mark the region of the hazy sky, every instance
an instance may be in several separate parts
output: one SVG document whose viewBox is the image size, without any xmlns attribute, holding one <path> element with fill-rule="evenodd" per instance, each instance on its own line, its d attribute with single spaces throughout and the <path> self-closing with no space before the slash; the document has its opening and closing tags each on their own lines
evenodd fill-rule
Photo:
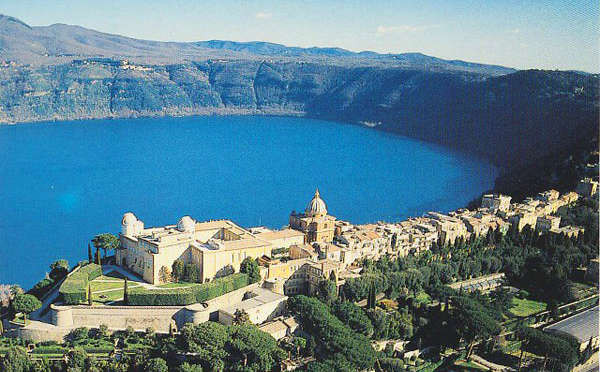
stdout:
<svg viewBox="0 0 600 372">
<path fill-rule="evenodd" d="M 56 23 L 76 24 L 101 31 L 138 38 L 169 41 L 192 41 L 216 39 L 243 41 L 259 40 L 280 43 L 292 46 L 337 46 L 355 51 L 368 50 L 385 53 L 418 52 L 443 58 L 498 64 L 519 68 L 575 69 L 593 72 L 599 72 L 599 0 L 582 1 L 550 0 L 518 1 L 514 0 L 366 1 L 289 1 L 279 0 L 265 1 L 215 0 L 211 1 L 189 0 L 0 0 L 0 12 L 20 19 L 31 25 L 46 25 Z"/>
</svg>

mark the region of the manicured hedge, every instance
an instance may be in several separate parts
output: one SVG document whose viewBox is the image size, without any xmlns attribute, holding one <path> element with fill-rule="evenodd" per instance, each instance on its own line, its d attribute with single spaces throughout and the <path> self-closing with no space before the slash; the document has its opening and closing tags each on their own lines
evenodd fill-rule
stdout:
<svg viewBox="0 0 600 372">
<path fill-rule="evenodd" d="M 114 347 L 110 346 L 83 346 L 84 350 L 89 354 L 101 354 L 110 353 L 114 351 Z"/>
<path fill-rule="evenodd" d="M 52 345 L 54 346 L 40 346 L 36 348 L 31 352 L 34 354 L 62 354 L 66 353 L 69 349 L 56 345 Z"/>
<path fill-rule="evenodd" d="M 92 263 L 81 268 L 66 279 L 60 287 L 59 292 L 63 296 L 63 301 L 67 304 L 78 304 L 85 301 L 87 298 L 87 293 L 88 283 L 102 274 L 102 269 L 100 265 Z"/>
<path fill-rule="evenodd" d="M 222 278 L 216 279 L 208 283 L 200 284 L 185 288 L 173 288 L 157 290 L 153 290 L 142 287 L 136 287 L 128 290 L 128 305 L 149 306 L 164 306 L 187 305 L 206 301 L 243 287 L 249 285 L 248 274 L 237 273 Z"/>
</svg>

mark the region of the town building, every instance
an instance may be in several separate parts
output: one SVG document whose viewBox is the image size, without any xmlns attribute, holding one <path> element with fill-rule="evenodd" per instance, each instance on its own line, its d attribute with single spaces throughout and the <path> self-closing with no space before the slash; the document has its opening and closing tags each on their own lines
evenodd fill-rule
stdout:
<svg viewBox="0 0 600 372">
<path fill-rule="evenodd" d="M 279 340 L 285 337 L 290 337 L 294 335 L 299 326 L 295 319 L 292 317 L 280 317 L 265 323 L 259 326 L 260 330 L 269 334 L 277 340 Z"/>
<path fill-rule="evenodd" d="M 345 248 L 346 257 L 375 259 L 376 260 L 386 253 L 391 253 L 391 235 L 389 238 L 377 231 L 377 225 L 363 225 L 361 226 L 355 226 L 351 229 L 349 229 L 336 236 L 335 240 L 338 245 Z M 352 263 L 348 258 L 345 262 Z"/>
<path fill-rule="evenodd" d="M 568 205 L 576 202 L 579 198 L 579 194 L 576 193 L 576 192 L 570 191 L 572 192 L 565 193 L 559 198 L 565 202 L 565 205 Z"/>
<path fill-rule="evenodd" d="M 569 226 L 564 226 L 559 228 L 553 229 L 550 230 L 551 233 L 558 235 L 563 235 L 570 238 L 578 238 L 581 233 L 582 235 L 585 231 L 586 230 L 582 227 L 573 226 L 567 225 Z"/>
<path fill-rule="evenodd" d="M 598 190 L 598 182 L 590 178 L 585 178 L 581 180 L 580 180 L 578 186 L 577 184 L 576 192 L 580 195 L 584 197 L 591 197 L 597 194 Z"/>
<path fill-rule="evenodd" d="M 296 259 L 309 258 L 313 260 L 318 260 L 319 254 L 311 245 L 307 244 L 302 244 L 300 245 L 294 245 L 290 246 L 289 251 L 289 257 L 292 259 Z"/>
<path fill-rule="evenodd" d="M 300 245 L 304 243 L 305 239 L 305 235 L 303 232 L 289 228 L 279 230 L 268 230 L 255 233 L 255 236 L 260 239 L 268 241 L 272 244 L 274 248 L 288 248 L 293 245 Z"/>
<path fill-rule="evenodd" d="M 482 197 L 481 207 L 488 209 L 494 213 L 499 211 L 506 212 L 510 207 L 512 197 L 500 194 L 487 194 Z"/>
<path fill-rule="evenodd" d="M 559 196 L 560 195 L 558 191 L 552 189 L 539 193 L 535 198 L 538 200 L 546 202 L 550 202 L 556 200 L 558 200 Z"/>
<path fill-rule="evenodd" d="M 560 225 L 561 217 L 557 216 L 548 215 L 544 216 L 537 217 L 536 228 L 537 230 L 541 232 L 545 232 L 558 229 Z"/>
<path fill-rule="evenodd" d="M 439 235 L 439 240 L 444 244 L 454 244 L 459 237 L 466 239 L 470 235 L 464 223 L 458 218 L 435 212 L 430 212 L 426 215 L 431 218 L 431 222 L 435 225 Z"/>
<path fill-rule="evenodd" d="M 526 203 L 520 204 L 516 204 L 513 210 L 509 211 L 513 213 L 507 214 L 508 220 L 520 231 L 528 225 L 531 229 L 535 229 L 537 221 L 538 213 L 536 213 L 536 208 L 539 203 L 538 201 L 526 201 Z"/>
</svg>

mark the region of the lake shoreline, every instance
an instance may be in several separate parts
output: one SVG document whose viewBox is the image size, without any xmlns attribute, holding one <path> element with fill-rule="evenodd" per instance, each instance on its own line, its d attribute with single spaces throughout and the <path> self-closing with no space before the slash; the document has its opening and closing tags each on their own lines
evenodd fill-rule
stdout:
<svg viewBox="0 0 600 372">
<path fill-rule="evenodd" d="M 6 262 L 0 262 L 0 282 L 18 281 L 26 285 L 43 275 L 45 263 L 62 257 L 76 263 L 91 237 L 102 232 L 116 231 L 123 212 L 134 211 L 151 226 L 169 225 L 187 213 L 198 220 L 231 219 L 243 226 L 263 225 L 278 228 L 285 224 L 291 210 L 304 208 L 307 199 L 318 186 L 337 218 L 360 224 L 382 220 L 397 221 L 432 210 L 443 212 L 463 207 L 471 200 L 492 187 L 499 170 L 490 163 L 442 146 L 359 125 L 306 118 L 242 115 L 238 116 L 207 116 L 172 118 L 89 120 L 0 127 L 0 156 L 11 160 L 0 165 L 4 193 L 0 203 L 0 211 L 5 217 L 0 232 L 5 242 L 0 254 L 16 262 L 26 262 L 34 257 L 31 267 L 23 272 Z M 22 226 L 35 225 L 35 234 L 26 238 L 22 235 Z"/>
</svg>

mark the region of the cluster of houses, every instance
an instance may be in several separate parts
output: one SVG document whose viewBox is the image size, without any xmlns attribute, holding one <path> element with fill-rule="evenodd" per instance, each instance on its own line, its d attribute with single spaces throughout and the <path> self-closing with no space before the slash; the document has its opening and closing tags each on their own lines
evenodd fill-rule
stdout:
<svg viewBox="0 0 600 372">
<path fill-rule="evenodd" d="M 144 228 L 143 223 L 130 213 L 125 215 L 122 222 L 121 249 L 116 253 L 117 263 L 137 273 L 150 283 L 160 282 L 162 277 L 159 273 L 169 269 L 175 260 L 200 265 L 202 281 L 209 281 L 225 273 L 239 271 L 241 263 L 247 256 L 258 260 L 265 288 L 283 295 L 304 293 L 311 294 L 317 290 L 319 282 L 324 278 L 334 280 L 339 287 L 349 278 L 360 276 L 360 262 L 364 259 L 378 260 L 381 256 L 400 257 L 429 250 L 435 245 L 442 246 L 486 235 L 490 231 L 506 232 L 512 225 L 520 231 L 527 226 L 536 231 L 576 237 L 585 232 L 581 226 L 561 226 L 561 218 L 555 214 L 560 207 L 574 203 L 581 197 L 593 197 L 598 191 L 598 182 L 587 178 L 581 180 L 576 192 L 569 192 L 562 195 L 556 190 L 548 190 L 518 203 L 512 203 L 510 196 L 495 194 L 483 195 L 480 208 L 473 210 L 461 209 L 445 214 L 431 211 L 423 216 L 395 223 L 378 222 L 374 224 L 354 225 L 328 214 L 327 206 L 317 191 L 303 212 L 290 214 L 289 226 L 281 230 L 273 230 L 265 227 L 243 228 L 228 220 L 197 222 L 185 215 L 177 225 L 154 228 Z"/>
<path fill-rule="evenodd" d="M 527 226 L 534 231 L 576 237 L 585 232 L 583 227 L 561 225 L 561 217 L 555 215 L 559 208 L 574 203 L 581 197 L 593 197 L 598 191 L 597 182 L 587 178 L 581 180 L 576 192 L 561 194 L 555 190 L 548 190 L 518 203 L 511 203 L 511 196 L 496 194 L 489 194 L 482 197 L 481 207 L 475 210 L 461 209 L 445 214 L 431 211 L 423 216 L 395 223 L 380 222 L 375 224 L 355 225 L 329 216 L 317 192 L 304 214 L 292 213 L 293 219 L 306 218 L 308 228 L 295 228 L 304 232 L 312 226 L 311 237 L 300 244 L 289 244 L 285 253 L 259 259 L 266 283 L 275 291 L 287 294 L 312 293 L 316 290 L 319 281 L 325 278 L 334 279 L 340 287 L 347 278 L 359 276 L 361 259 L 378 259 L 384 255 L 395 257 L 417 254 L 430 249 L 435 245 L 453 244 L 459 239 L 467 240 L 473 237 L 485 236 L 490 230 L 506 233 L 511 225 L 520 231 Z M 311 224 L 311 206 L 316 204 L 321 214 L 317 218 L 331 223 L 322 239 L 318 224 Z"/>
</svg>

